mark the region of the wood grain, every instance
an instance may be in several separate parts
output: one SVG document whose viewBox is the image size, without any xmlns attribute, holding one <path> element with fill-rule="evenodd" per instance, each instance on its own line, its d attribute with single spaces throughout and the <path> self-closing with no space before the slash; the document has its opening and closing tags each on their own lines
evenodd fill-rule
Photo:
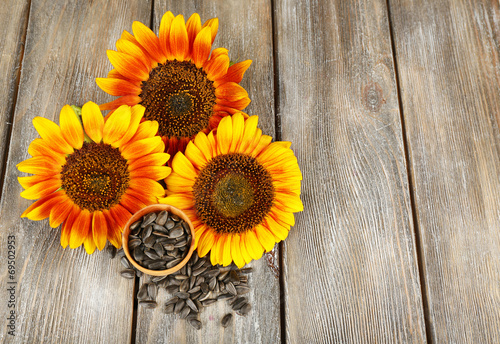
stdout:
<svg viewBox="0 0 500 344">
<path fill-rule="evenodd" d="M 106 57 L 106 49 L 112 48 L 120 35 L 125 23 L 129 24 L 133 18 L 150 19 L 151 3 L 146 1 L 130 1 L 119 4 L 102 0 L 74 2 L 32 0 L 18 97 L 17 101 L 0 213 L 0 259 L 6 267 L 7 255 L 6 245 L 8 236 L 14 235 L 16 243 L 16 257 L 17 305 L 16 337 L 8 336 L 6 325 L 0 327 L 0 341 L 4 343 L 128 343 L 131 337 L 133 282 L 119 277 L 119 263 L 108 259 L 102 251 L 88 257 L 82 247 L 75 250 L 61 248 L 59 231 L 50 228 L 47 220 L 38 222 L 20 219 L 20 214 L 33 202 L 20 198 L 19 194 L 22 190 L 16 179 L 21 174 L 16 169 L 15 165 L 28 157 L 27 149 L 30 142 L 38 136 L 32 125 L 32 119 L 36 116 L 42 116 L 58 122 L 59 112 L 65 103 L 80 105 L 90 99 L 99 103 L 111 99 L 95 86 L 94 77 L 104 76 L 111 67 Z M 2 303 L 7 300 L 7 270 L 5 266 L 0 273 L 2 284 Z M 2 305 L 2 318 L 6 317 L 6 307 Z"/>
<path fill-rule="evenodd" d="M 431 338 L 436 343 L 500 343 L 500 140 L 499 130 L 500 114 L 500 60 L 500 13 L 498 1 L 421 1 L 390 1 L 398 62 L 405 123 L 408 141 L 423 260 Z"/>
<path fill-rule="evenodd" d="M 426 341 L 425 331 L 404 150 L 387 12 L 385 1 L 287 1 L 277 2 L 276 23 L 279 86 L 279 114 L 282 126 L 282 139 L 291 141 L 303 173 L 302 196 L 305 210 L 296 216 L 297 222 L 285 243 L 285 275 L 286 343 L 421 343 Z"/>
<path fill-rule="evenodd" d="M 0 40 L 0 85 L 3 85 L 0 89 L 0 172 L 0 189 L 2 186 L 2 178 L 4 166 L 4 161 L 8 148 L 8 139 L 12 126 L 12 118 L 19 79 L 19 70 L 22 58 L 24 39 L 28 19 L 29 5 L 29 0 L 10 0 L 0 8 Z"/>
<path fill-rule="evenodd" d="M 254 60 L 241 84 L 248 92 L 252 102 L 245 111 L 252 115 L 259 115 L 259 124 L 263 131 L 270 135 L 274 135 L 274 105 L 272 43 L 272 25 L 270 1 L 260 0 L 237 2 L 227 0 L 214 2 L 198 1 L 155 1 L 154 20 L 154 30 L 157 31 L 162 15 L 169 10 L 176 14 L 183 14 L 186 20 L 194 12 L 199 13 L 203 21 L 218 16 L 220 23 L 218 34 L 213 47 L 227 47 L 231 59 L 241 61 L 248 59 Z M 275 278 L 264 258 L 249 265 L 255 269 L 249 280 L 252 291 L 248 295 L 253 308 L 247 317 L 236 316 L 232 325 L 224 330 L 219 324 L 223 316 L 230 311 L 230 307 L 222 301 L 204 309 L 201 315 L 203 329 L 199 332 L 177 316 L 163 314 L 160 308 L 153 310 L 138 309 L 136 343 L 280 343 L 280 313 L 279 280 Z M 169 296 L 163 289 L 158 299 L 161 306 Z"/>
</svg>

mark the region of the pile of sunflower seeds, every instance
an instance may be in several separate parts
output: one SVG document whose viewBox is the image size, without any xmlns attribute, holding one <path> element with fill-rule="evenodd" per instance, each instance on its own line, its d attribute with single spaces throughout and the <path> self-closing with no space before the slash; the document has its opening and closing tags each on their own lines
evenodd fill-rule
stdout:
<svg viewBox="0 0 500 344">
<path fill-rule="evenodd" d="M 152 309 L 158 306 L 156 299 L 159 288 L 163 288 L 174 296 L 165 303 L 162 310 L 167 314 L 176 314 L 187 320 L 190 325 L 197 329 L 201 329 L 202 325 L 199 315 L 202 309 L 220 300 L 226 300 L 237 314 L 245 316 L 251 311 L 251 305 L 245 296 L 250 290 L 248 283 L 248 274 L 252 272 L 252 268 L 239 269 L 233 264 L 227 267 L 217 265 L 212 267 L 209 256 L 200 258 L 195 251 L 187 264 L 177 272 L 167 276 L 153 276 L 139 288 L 137 295 L 138 303 L 141 307 Z M 127 269 L 120 273 L 124 278 L 134 278 L 134 272 L 138 277 L 142 275 L 129 264 L 121 248 L 116 254 Z M 221 319 L 221 326 L 226 327 L 231 324 L 233 316 L 230 312 Z M 111 258 L 115 256 L 114 249 L 110 244 L 108 248 L 108 254 Z M 132 270 L 125 274 L 127 270 Z"/>
<path fill-rule="evenodd" d="M 130 226 L 131 231 L 128 246 L 130 252 L 135 261 L 144 267 L 153 270 L 163 270 L 171 268 L 179 264 L 188 253 L 192 238 L 189 226 L 186 222 L 174 214 L 170 214 L 166 211 L 162 211 L 158 213 L 148 213 Z M 133 271 L 129 271 L 125 273 L 131 275 Z"/>
</svg>

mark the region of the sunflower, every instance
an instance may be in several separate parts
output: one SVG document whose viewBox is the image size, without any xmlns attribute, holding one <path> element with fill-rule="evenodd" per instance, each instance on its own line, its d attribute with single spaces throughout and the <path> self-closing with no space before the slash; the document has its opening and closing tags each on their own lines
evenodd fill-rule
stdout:
<svg viewBox="0 0 500 344">
<path fill-rule="evenodd" d="M 211 251 L 210 256 L 212 264 L 228 265 L 233 261 L 239 267 L 261 257 L 264 250 L 268 252 L 273 249 L 275 243 L 285 239 L 294 221 L 293 213 L 304 210 L 300 197 L 302 175 L 289 142 L 271 142 L 272 138 L 257 128 L 258 116 L 252 116 L 245 120 L 244 116 L 240 113 L 222 118 L 216 133 L 199 133 L 187 146 L 184 154 L 180 152 L 175 155 L 172 162 L 172 173 L 166 178 L 167 190 L 167 197 L 158 199 L 160 203 L 167 203 L 184 210 L 191 219 L 194 225 L 198 252 L 201 258 Z"/>
<path fill-rule="evenodd" d="M 160 137 L 155 136 L 159 125 L 152 121 L 141 121 L 144 114 L 144 108 L 140 106 L 130 107 L 126 105 L 121 106 L 105 121 L 97 104 L 88 101 L 81 110 L 81 120 L 72 107 L 67 105 L 62 108 L 59 119 L 60 126 L 49 120 L 41 117 L 34 117 L 33 123 L 41 138 L 33 139 L 27 151 L 32 157 L 18 164 L 19 171 L 35 174 L 31 176 L 17 178 L 25 190 L 20 194 L 23 198 L 37 200 L 20 215 L 35 221 L 50 218 L 50 226 L 55 228 L 62 224 L 61 246 L 75 248 L 84 244 L 87 253 L 92 254 L 97 246 L 102 251 L 108 239 L 115 247 L 121 247 L 121 230 L 133 213 L 145 206 L 157 202 L 157 196 L 164 196 L 164 188 L 156 181 L 166 177 L 172 170 L 164 165 L 169 158 Z"/>
<path fill-rule="evenodd" d="M 145 119 L 158 121 L 159 125 L 158 135 L 162 137 L 168 153 L 172 155 L 179 151 L 184 151 L 187 143 L 199 132 L 207 132 L 217 127 L 222 117 L 242 111 L 250 102 L 247 91 L 238 84 L 252 62 L 248 60 L 230 65 L 227 49 L 221 48 L 214 49 L 210 55 L 212 45 L 218 30 L 218 18 L 213 18 L 201 25 L 200 16 L 196 13 L 191 16 L 185 24 L 183 15 L 174 16 L 170 11 L 162 17 L 158 37 L 145 25 L 137 21 L 132 24 L 133 35 L 125 30 L 116 44 L 117 51 L 107 50 L 108 58 L 115 69 L 111 70 L 106 78 L 96 78 L 99 88 L 112 95 L 121 97 L 111 102 L 101 105 L 101 110 L 113 110 L 124 104 L 130 105 L 141 104 L 146 108 Z"/>
</svg>

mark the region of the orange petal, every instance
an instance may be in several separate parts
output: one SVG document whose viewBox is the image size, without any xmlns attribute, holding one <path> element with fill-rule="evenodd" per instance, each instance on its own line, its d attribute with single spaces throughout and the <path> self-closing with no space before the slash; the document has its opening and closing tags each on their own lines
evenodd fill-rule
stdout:
<svg viewBox="0 0 500 344">
<path fill-rule="evenodd" d="M 131 108 L 126 105 L 122 105 L 115 111 L 109 116 L 105 122 L 103 130 L 103 142 L 112 145 L 113 147 L 117 147 L 116 142 L 120 140 L 125 134 L 130 124 L 131 118 Z"/>
<path fill-rule="evenodd" d="M 107 235 L 108 230 L 106 220 L 104 215 L 101 211 L 97 211 L 93 213 L 92 224 L 92 235 L 93 241 L 97 247 L 100 251 L 103 249 L 106 243 Z"/>
<path fill-rule="evenodd" d="M 125 225 L 132 215 L 128 210 L 119 204 L 109 210 L 109 214 L 112 216 L 107 216 L 108 224 L 108 229 L 112 227 L 112 231 L 108 231 L 108 240 L 116 247 L 121 246 L 121 234 Z M 115 224 L 110 227 L 110 222 L 111 218 Z"/>
<path fill-rule="evenodd" d="M 259 140 L 254 146 L 250 154 L 255 157 L 259 155 L 259 153 L 271 143 L 272 139 L 273 138 L 267 135 L 262 135 Z"/>
<path fill-rule="evenodd" d="M 42 181 L 23 191 L 20 195 L 23 198 L 32 200 L 42 198 L 55 191 L 61 187 L 61 181 L 59 177 L 56 177 Z"/>
<path fill-rule="evenodd" d="M 207 162 L 207 160 L 204 155 L 198 147 L 191 141 L 190 141 L 187 146 L 184 153 L 187 158 L 191 161 L 195 168 L 196 167 L 199 171 Z"/>
<path fill-rule="evenodd" d="M 140 168 L 152 166 L 158 166 L 165 165 L 169 158 L 169 155 L 166 153 L 155 153 L 153 154 L 149 154 L 139 158 L 135 160 L 129 164 L 129 171 L 133 171 Z"/>
<path fill-rule="evenodd" d="M 235 100 L 231 100 L 220 98 L 216 98 L 216 103 L 222 106 L 227 107 L 233 108 L 238 110 L 242 110 L 247 107 L 250 103 L 251 102 L 249 98 L 245 97 L 240 99 Z"/>
<path fill-rule="evenodd" d="M 128 79 L 119 73 L 116 69 L 113 69 L 108 72 L 107 77 L 108 78 L 114 79 L 115 78 L 117 79 L 128 80 Z"/>
<path fill-rule="evenodd" d="M 127 81 L 122 79 L 102 78 L 96 78 L 96 82 L 99 87 L 105 92 L 111 95 L 116 96 L 123 96 L 132 94 L 133 95 L 139 95 L 141 92 L 141 88 Z"/>
<path fill-rule="evenodd" d="M 46 140 L 39 138 L 35 138 L 30 144 L 28 148 L 28 153 L 34 157 L 37 156 L 47 156 L 54 160 L 57 164 L 64 165 L 66 161 L 66 157 L 65 154 L 55 151 L 54 151 Z"/>
<path fill-rule="evenodd" d="M 175 172 L 184 178 L 190 179 L 193 180 L 197 177 L 197 174 L 195 170 L 193 165 L 189 159 L 187 159 L 185 155 L 180 152 L 178 152 L 175 156 L 172 162 L 172 167 Z"/>
<path fill-rule="evenodd" d="M 183 61 L 189 52 L 189 39 L 183 15 L 178 15 L 172 21 L 170 30 L 169 35 L 169 43 L 170 51 L 173 57 L 179 61 Z"/>
<path fill-rule="evenodd" d="M 112 50 L 108 50 L 107 55 L 111 63 L 119 73 L 128 78 L 132 80 L 147 80 L 149 76 L 149 70 L 147 66 L 140 60 L 130 55 L 124 53 L 118 52 Z"/>
<path fill-rule="evenodd" d="M 240 83 L 246 71 L 250 66 L 252 62 L 252 60 L 244 60 L 246 61 L 239 62 L 234 64 L 229 67 L 226 75 L 219 81 L 213 84 L 216 88 L 219 86 L 218 82 L 221 83 L 227 82 L 231 82 Z"/>
<path fill-rule="evenodd" d="M 150 153 L 161 143 L 161 137 L 157 136 L 147 138 L 132 142 L 132 143 L 124 147 L 121 153 L 124 158 L 128 160 L 132 160 Z"/>
<path fill-rule="evenodd" d="M 74 205 L 74 203 L 68 199 L 68 200 L 65 201 L 55 205 L 51 210 L 50 213 L 50 218 L 49 223 L 52 228 L 56 228 L 62 223 L 66 221 L 69 217 L 70 213 L 76 205 Z M 69 240 L 69 236 L 68 235 L 68 240 Z M 69 241 L 68 242 L 69 245 Z"/>
<path fill-rule="evenodd" d="M 134 21 L 132 25 L 132 29 L 135 37 L 137 40 L 148 52 L 157 62 L 164 62 L 166 59 L 164 55 L 161 50 L 159 38 L 154 34 L 152 30 L 140 22 Z"/>
<path fill-rule="evenodd" d="M 80 208 L 74 204 L 71 204 L 71 209 L 66 220 L 64 220 L 64 221 L 61 232 L 61 244 L 63 248 L 65 248 L 69 245 L 72 228 L 76 219 L 80 213 Z"/>
<path fill-rule="evenodd" d="M 193 43 L 195 39 L 195 38 L 200 31 L 201 29 L 201 22 L 200 17 L 198 13 L 193 13 L 187 21 L 186 23 L 186 27 L 188 35 L 190 50 L 191 52 L 193 49 Z"/>
<path fill-rule="evenodd" d="M 157 181 L 165 178 L 170 174 L 171 170 L 171 168 L 167 166 L 147 166 L 149 167 L 145 167 L 137 169 L 136 169 L 130 172 L 130 177 L 132 178 L 136 178 L 140 177 L 147 178 Z"/>
<path fill-rule="evenodd" d="M 137 132 L 140 122 L 143 117 L 145 110 L 144 106 L 138 105 L 134 105 L 131 110 L 131 116 L 130 123 L 123 137 L 114 143 L 115 147 L 120 147 L 128 143 Z"/>
<path fill-rule="evenodd" d="M 146 206 L 147 205 L 129 194 L 123 194 L 120 200 L 120 204 L 128 210 L 131 214 L 135 213 Z"/>
<path fill-rule="evenodd" d="M 128 188 L 125 193 L 126 194 L 131 196 L 143 203 L 143 204 L 148 205 L 155 203 L 157 203 L 157 197 L 154 195 L 152 195 L 142 191 L 138 191 L 130 188 Z"/>
<path fill-rule="evenodd" d="M 18 177 L 18 180 L 21 185 L 24 189 L 27 189 L 39 183 L 52 178 L 60 178 L 59 174 L 55 175 L 36 175 L 24 177 Z"/>
<path fill-rule="evenodd" d="M 160 23 L 159 32 L 159 39 L 161 48 L 164 54 L 167 58 L 170 58 L 171 54 L 170 55 L 169 40 L 169 36 L 172 20 L 173 22 L 174 16 L 171 11 L 167 11 L 163 16 Z"/>
<path fill-rule="evenodd" d="M 150 138 L 156 135 L 158 131 L 159 126 L 157 121 L 145 121 L 141 123 L 140 124 L 136 133 L 132 139 L 131 138 L 130 142 L 133 142 L 141 140 L 146 138 Z"/>
<path fill-rule="evenodd" d="M 164 195 L 164 190 L 162 186 L 157 182 L 151 179 L 147 178 L 133 178 L 135 179 L 131 179 L 129 183 L 129 187 L 135 190 L 148 193 L 155 196 L 160 197 Z"/>
<path fill-rule="evenodd" d="M 85 131 L 88 136 L 96 143 L 100 143 L 102 139 L 103 130 L 104 126 L 104 119 L 98 105 L 92 102 L 88 102 L 82 106 L 82 120 Z"/>
<path fill-rule="evenodd" d="M 211 32 L 209 27 L 205 27 L 199 32 L 194 41 L 193 46 L 193 51 L 192 55 L 193 61 L 198 69 L 202 67 L 208 59 L 212 45 L 211 44 Z"/>
<path fill-rule="evenodd" d="M 221 98 L 231 100 L 235 100 L 243 98 L 248 98 L 248 94 L 246 90 L 242 87 L 236 83 L 232 82 L 228 82 L 221 85 L 215 90 L 215 94 L 217 98 Z"/>
<path fill-rule="evenodd" d="M 69 105 L 65 105 L 62 109 L 60 113 L 59 121 L 61 129 L 62 134 L 65 140 L 74 148 L 79 149 L 82 147 L 84 139 L 84 134 L 83 130 L 82 125 L 79 118 L 73 110 Z"/>
<path fill-rule="evenodd" d="M 19 171 L 29 173 L 46 176 L 54 176 L 61 171 L 62 166 L 50 158 L 45 156 L 36 156 L 23 161 L 16 165 L 16 166 Z"/>
<path fill-rule="evenodd" d="M 70 248 L 74 249 L 82 245 L 90 230 L 92 218 L 92 214 L 86 209 L 82 209 L 79 214 L 75 221 L 71 230 L 69 244 Z"/>
<path fill-rule="evenodd" d="M 212 81 L 218 80 L 224 76 L 227 72 L 229 66 L 230 58 L 226 55 L 219 55 L 215 59 L 211 58 L 204 66 L 203 69 L 207 74 L 207 78 Z"/>
<path fill-rule="evenodd" d="M 33 120 L 33 124 L 35 128 L 40 135 L 50 146 L 54 150 L 61 153 L 66 154 L 71 154 L 74 150 L 72 146 L 65 140 L 62 134 L 61 129 L 58 125 L 51 121 L 45 118 L 37 116 Z"/>
<path fill-rule="evenodd" d="M 242 137 L 240 140 L 240 144 L 238 148 L 240 152 L 245 153 L 243 152 L 247 152 L 247 148 L 249 151 L 249 146 L 254 140 L 257 136 L 258 116 L 251 116 L 245 121 L 245 125 Z"/>
<path fill-rule="evenodd" d="M 211 43 L 212 45 L 214 41 L 217 34 L 219 23 L 218 18 L 213 18 L 208 20 L 204 23 L 202 28 L 209 27 L 210 27 L 211 31 L 212 38 L 211 39 Z"/>
<path fill-rule="evenodd" d="M 113 110 L 117 108 L 122 105 L 127 105 L 132 106 L 140 103 L 142 100 L 139 96 L 133 95 L 126 95 L 128 96 L 123 96 L 113 101 L 106 103 L 100 105 L 99 108 L 102 110 Z"/>
<path fill-rule="evenodd" d="M 132 38 L 120 38 L 116 43 L 118 53 L 119 52 L 127 54 L 132 56 L 143 62 L 145 66 L 147 66 L 149 70 L 156 66 L 157 62 L 152 60 L 152 59 L 144 47 L 142 47 L 140 43 L 132 36 Z"/>
<path fill-rule="evenodd" d="M 52 193 L 37 201 L 27 208 L 21 215 L 21 217 L 26 217 L 31 220 L 36 221 L 42 220 L 50 216 L 50 212 L 52 208 L 56 205 L 60 203 L 69 200 L 63 191 L 57 191 L 59 192 Z"/>
<path fill-rule="evenodd" d="M 120 225 L 116 222 L 114 218 L 109 211 L 104 211 L 103 213 L 106 219 L 107 226 L 108 230 L 107 234 L 107 238 L 111 244 L 117 248 L 120 248 L 122 243 L 121 238 L 121 230 Z"/>
</svg>

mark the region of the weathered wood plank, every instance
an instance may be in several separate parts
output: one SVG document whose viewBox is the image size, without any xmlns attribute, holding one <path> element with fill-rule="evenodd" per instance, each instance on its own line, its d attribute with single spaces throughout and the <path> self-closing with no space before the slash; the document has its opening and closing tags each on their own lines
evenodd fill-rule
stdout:
<svg viewBox="0 0 500 344">
<path fill-rule="evenodd" d="M 19 67 L 21 63 L 25 31 L 28 18 L 29 4 L 29 0 L 20 1 L 12 0 L 0 7 L 0 22 L 3 23 L 0 27 L 0 49 L 1 53 L 0 60 L 0 91 L 0 172 L 0 189 L 1 187 L 1 177 L 3 173 L 4 163 L 8 147 L 8 136 L 12 126 L 11 119 L 15 104 L 15 99 L 18 83 Z"/>
<path fill-rule="evenodd" d="M 282 138 L 293 143 L 304 178 L 302 188 L 305 211 L 296 216 L 297 222 L 285 244 L 285 277 L 286 337 L 288 343 L 334 343 L 389 342 L 422 343 L 426 339 L 407 176 L 386 3 L 380 0 L 340 1 L 302 1 L 286 0 L 277 2 L 276 21 L 279 86 L 279 114 L 282 125 Z"/>
<path fill-rule="evenodd" d="M 404 117 L 408 141 L 423 261 L 429 312 L 430 333 L 433 341 L 441 343 L 500 343 L 500 178 L 500 95 L 499 91 L 500 13 L 498 2 L 488 1 L 403 1 L 390 1 L 398 61 Z"/>
<path fill-rule="evenodd" d="M 270 0 L 255 0 L 242 2 L 226 1 L 209 2 L 203 1 L 164 1 L 155 1 L 154 20 L 156 33 L 163 14 L 169 10 L 176 14 L 182 13 L 186 19 L 194 12 L 199 13 L 203 21 L 215 17 L 219 17 L 220 25 L 214 47 L 226 47 L 232 60 L 253 59 L 253 64 L 247 72 L 241 84 L 248 92 L 252 102 L 245 111 L 253 115 L 259 115 L 260 126 L 266 134 L 274 135 L 274 103 L 272 45 L 272 26 Z M 230 311 L 230 307 L 222 301 L 203 310 L 201 317 L 204 328 L 199 332 L 177 316 L 163 314 L 160 307 L 154 310 L 138 309 L 136 343 L 280 343 L 280 317 L 279 282 L 266 264 L 265 259 L 250 264 L 255 270 L 250 277 L 252 292 L 248 294 L 253 308 L 247 317 L 236 316 L 231 327 L 223 330 L 220 325 L 221 318 Z M 165 291 L 161 290 L 158 300 L 162 306 L 168 297 Z"/>
<path fill-rule="evenodd" d="M 15 165 L 28 157 L 27 148 L 32 139 L 38 136 L 31 123 L 34 116 L 41 116 L 58 121 L 59 112 L 64 103 L 81 104 L 89 100 L 103 102 L 111 99 L 95 86 L 94 77 L 105 75 L 110 68 L 105 49 L 113 48 L 115 41 L 119 38 L 125 23 L 130 23 L 132 18 L 150 20 L 151 3 L 147 1 L 131 1 L 118 3 L 102 0 L 74 2 L 32 0 L 18 99 L 16 108 L 0 214 L 0 261 L 7 262 L 7 236 L 15 236 L 16 256 L 16 310 L 17 315 L 15 337 L 8 335 L 5 320 L 0 328 L 0 342 L 17 343 L 128 343 L 131 337 L 133 282 L 120 278 L 117 260 L 110 262 L 103 252 L 88 256 L 82 248 L 73 250 L 61 248 L 59 230 L 54 230 L 49 227 L 48 221 L 34 222 L 18 217 L 32 202 L 19 197 L 22 190 L 16 179 L 20 174 L 16 169 Z M 7 271 L 5 267 L 1 272 L 2 288 L 2 300 L 7 301 Z M 2 318 L 7 318 L 3 307 Z"/>
</svg>

